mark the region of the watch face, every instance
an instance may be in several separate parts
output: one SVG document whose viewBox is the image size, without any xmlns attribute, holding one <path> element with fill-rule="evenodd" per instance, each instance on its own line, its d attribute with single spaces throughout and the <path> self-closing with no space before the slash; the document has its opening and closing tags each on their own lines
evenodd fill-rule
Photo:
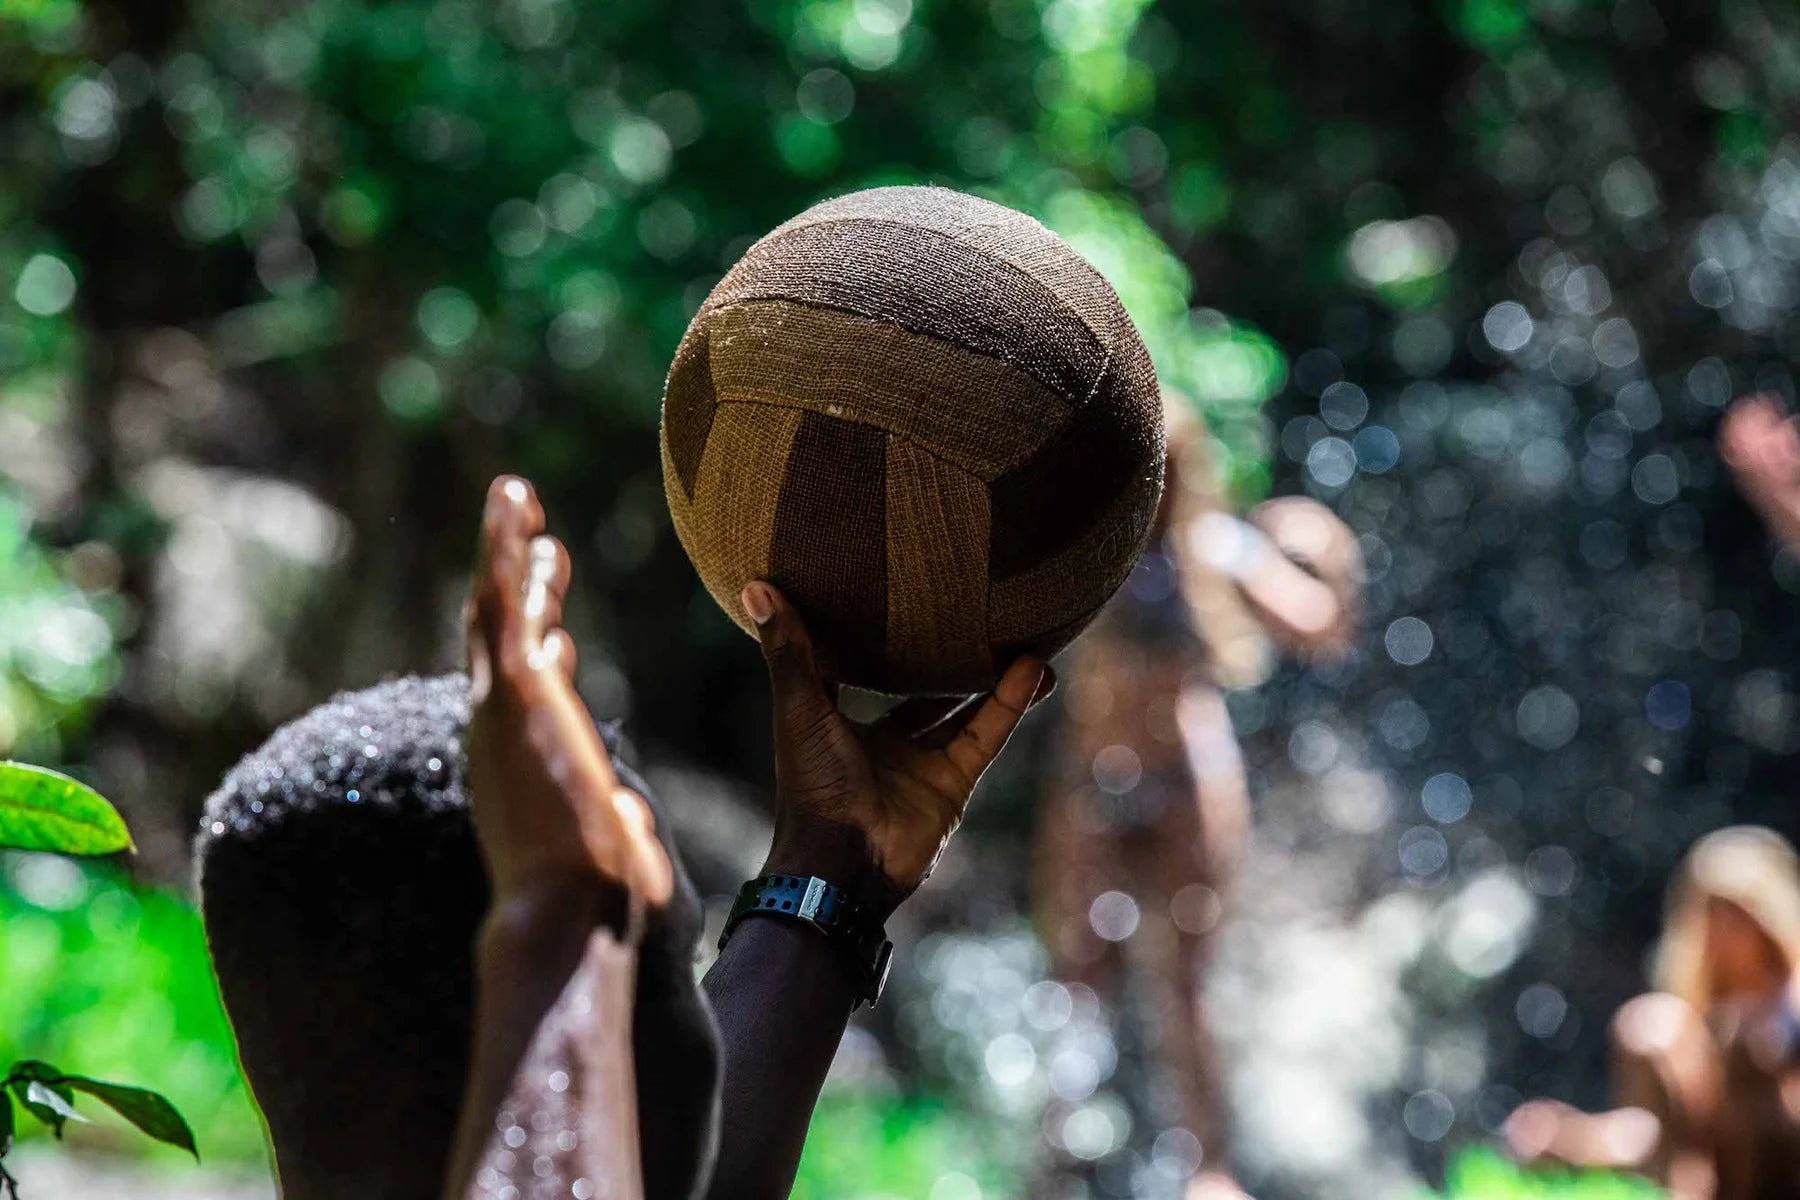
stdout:
<svg viewBox="0 0 1800 1200">
<path fill-rule="evenodd" d="M 829 886 L 823 879 L 815 877 L 808 880 L 798 911 L 798 915 L 808 920 L 816 920 L 818 916 Z"/>
</svg>

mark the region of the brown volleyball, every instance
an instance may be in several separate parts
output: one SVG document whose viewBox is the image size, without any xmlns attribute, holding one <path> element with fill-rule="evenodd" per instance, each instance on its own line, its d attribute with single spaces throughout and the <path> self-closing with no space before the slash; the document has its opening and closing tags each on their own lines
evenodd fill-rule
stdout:
<svg viewBox="0 0 1800 1200">
<path fill-rule="evenodd" d="M 678 535 L 710 593 L 740 627 L 751 628 L 739 598 L 745 583 L 766 578 L 795 602 L 840 681 L 899 694 L 982 690 L 1022 651 L 1050 656 L 1073 638 L 1124 580 L 1142 551 L 1162 487 L 1163 427 L 1157 383 L 1145 346 L 1112 289 L 1090 265 L 1037 221 L 995 203 L 936 187 L 887 187 L 857 192 L 815 205 L 757 242 L 706 298 L 678 348 L 665 389 L 661 439 L 666 494 Z"/>
</svg>

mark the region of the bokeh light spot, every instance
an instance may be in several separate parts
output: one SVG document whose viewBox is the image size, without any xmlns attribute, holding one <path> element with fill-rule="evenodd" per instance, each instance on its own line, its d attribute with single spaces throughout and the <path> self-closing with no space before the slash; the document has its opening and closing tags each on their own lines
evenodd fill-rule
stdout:
<svg viewBox="0 0 1800 1200">
<path fill-rule="evenodd" d="M 1566 998 L 1559 989 L 1547 983 L 1537 983 L 1523 989 L 1515 1002 L 1515 1014 L 1522 1031 L 1535 1038 L 1546 1039 L 1552 1037 L 1561 1029 L 1569 1009 Z"/>
<path fill-rule="evenodd" d="M 1402 1121 L 1409 1134 L 1417 1140 L 1430 1143 L 1439 1141 L 1448 1133 L 1455 1120 L 1455 1107 L 1441 1091 L 1427 1090 L 1410 1095 L 1402 1110 Z"/>
<path fill-rule="evenodd" d="M 76 279 L 68 264 L 55 255 L 40 253 L 31 257 L 20 272 L 14 290 L 14 300 L 27 312 L 41 316 L 52 316 L 62 313 L 73 303 L 77 289 Z"/>
<path fill-rule="evenodd" d="M 1445 824 L 1457 822 L 1467 815 L 1473 803 L 1473 795 L 1468 783 L 1459 775 L 1447 771 L 1433 776 L 1421 788 L 1421 802 L 1425 812 L 1435 821 Z"/>
<path fill-rule="evenodd" d="M 1578 704 L 1568 693 L 1553 685 L 1546 684 L 1530 689 L 1520 701 L 1516 711 L 1516 727 L 1521 737 L 1530 744 L 1542 750 L 1556 750 L 1572 740 L 1579 728 L 1580 717 Z"/>
<path fill-rule="evenodd" d="M 1140 910 L 1134 899 L 1125 893 L 1117 891 L 1107 891 L 1095 898 L 1089 909 L 1089 922 L 1096 935 L 1109 942 L 1121 942 L 1130 938 L 1136 931 L 1140 922 Z"/>
<path fill-rule="evenodd" d="M 1404 616 L 1392 621 L 1387 628 L 1384 637 L 1385 648 L 1393 661 L 1404 666 L 1418 665 L 1429 657 L 1435 644 L 1433 632 L 1426 622 L 1415 616 Z"/>
</svg>

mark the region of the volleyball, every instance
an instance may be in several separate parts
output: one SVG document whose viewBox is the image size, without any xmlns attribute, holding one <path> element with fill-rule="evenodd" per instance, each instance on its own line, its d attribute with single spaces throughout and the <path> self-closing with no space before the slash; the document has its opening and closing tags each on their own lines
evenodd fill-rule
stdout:
<svg viewBox="0 0 1800 1200">
<path fill-rule="evenodd" d="M 995 203 L 938 187 L 882 187 L 826 200 L 782 225 L 753 245 L 704 300 L 678 347 L 665 387 L 660 438 L 666 496 L 679 538 L 708 591 L 739 626 L 754 631 L 739 598 L 745 584 L 763 578 L 781 589 L 804 615 L 825 668 L 840 682 L 896 694 L 944 694 L 985 690 L 1019 653 L 1051 656 L 1083 629 L 1128 575 L 1144 548 L 1162 488 L 1164 441 L 1161 402 L 1149 354 L 1117 295 L 1095 269 L 1035 219 Z"/>
</svg>

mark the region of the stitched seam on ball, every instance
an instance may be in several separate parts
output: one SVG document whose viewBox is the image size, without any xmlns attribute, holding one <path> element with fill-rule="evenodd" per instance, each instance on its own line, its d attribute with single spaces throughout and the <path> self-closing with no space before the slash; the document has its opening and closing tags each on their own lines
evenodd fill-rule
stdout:
<svg viewBox="0 0 1800 1200">
<path fill-rule="evenodd" d="M 746 257 L 781 234 L 803 230 L 865 224 L 879 225 L 937 237 L 979 256 L 1011 274 L 1028 280 L 1046 291 L 1088 334 L 1102 353 L 1102 366 L 1111 359 L 1119 334 L 1115 324 L 1110 342 L 1103 342 L 1099 333 L 1090 326 L 1079 310 L 1042 280 L 1013 262 L 990 251 L 929 227 L 890 218 L 859 216 L 843 217 L 797 225 L 784 225 L 752 246 Z M 1051 237 L 1099 282 L 1120 312 L 1124 312 L 1124 307 L 1109 281 L 1081 255 L 1051 232 Z M 759 299 L 790 299 L 786 297 L 751 297 L 715 304 L 709 299 L 700 307 L 703 314 Z M 926 336 L 937 336 L 884 316 L 885 320 Z M 795 303 L 811 303 L 818 307 L 842 308 L 838 306 L 802 300 L 791 300 Z M 864 314 L 845 309 L 860 317 Z M 729 271 L 722 283 L 731 278 Z"/>
<path fill-rule="evenodd" d="M 784 296 L 771 295 L 747 297 L 703 309 L 703 314 L 709 316 L 759 304 L 786 304 L 838 313 L 875 324 L 889 325 L 930 341 L 947 346 L 976 357 L 1000 363 L 1030 378 L 1071 409 L 1071 413 L 1092 399 L 1105 382 L 1113 360 L 1112 348 L 1105 348 L 1094 385 L 1080 398 L 1063 396 L 1034 373 L 1011 359 L 991 354 L 887 316 L 873 317 L 845 306 Z"/>
<path fill-rule="evenodd" d="M 875 316 L 839 304 L 772 294 L 761 296 L 748 296 L 704 308 L 701 315 L 709 316 L 756 304 L 788 304 L 840 313 L 876 324 L 891 325 L 928 340 L 950 346 L 974 356 L 1002 363 L 1029 376 L 1071 406 L 1077 402 L 1074 398 L 1063 396 L 1047 383 L 1012 359 L 990 353 L 921 328 L 887 314 Z M 1112 357 L 1112 347 L 1102 347 L 1101 364 L 1095 378 L 1103 379 Z M 1086 396 L 1093 396 L 1095 388 L 1091 386 Z"/>
<path fill-rule="evenodd" d="M 951 340 L 940 338 L 896 322 L 873 318 L 839 306 L 782 298 L 772 297 L 745 299 L 711 309 L 709 316 L 755 305 L 788 305 L 839 314 L 874 325 L 885 325 L 976 358 L 995 363 L 1016 372 L 1039 388 L 1065 410 L 1062 420 L 1035 445 L 1013 453 L 999 469 L 987 475 L 916 440 L 919 430 L 897 429 L 872 419 L 822 411 L 820 415 L 874 427 L 912 441 L 941 461 L 960 470 L 971 471 L 990 483 L 1010 472 L 1065 435 L 1080 409 L 1080 402 L 1060 395 L 1035 375 L 1007 359 L 985 354 Z M 795 403 L 786 394 L 765 390 L 724 392 L 720 389 L 716 371 L 712 380 L 718 403 L 754 404 L 779 409 L 821 411 L 808 405 Z M 708 331 L 708 365 L 719 349 Z M 1099 379 L 1104 382 L 1107 374 L 1103 371 Z"/>
</svg>

